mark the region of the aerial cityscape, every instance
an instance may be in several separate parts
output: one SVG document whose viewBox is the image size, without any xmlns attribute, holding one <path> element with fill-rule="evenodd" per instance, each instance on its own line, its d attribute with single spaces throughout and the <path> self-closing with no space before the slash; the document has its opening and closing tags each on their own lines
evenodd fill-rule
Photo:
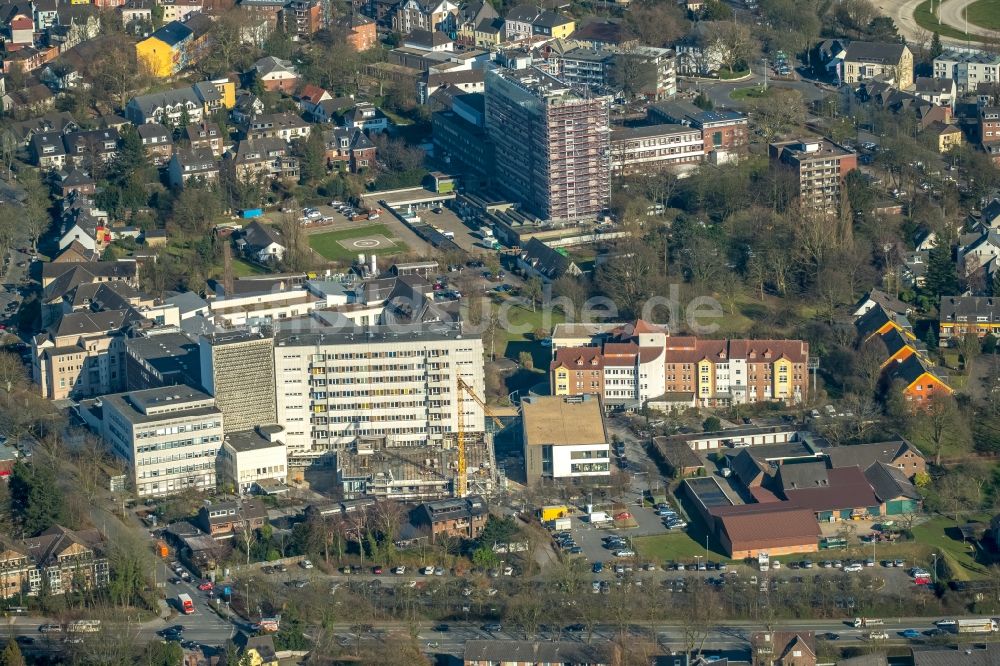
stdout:
<svg viewBox="0 0 1000 666">
<path fill-rule="evenodd" d="M 1000 666 L 1000 0 L 23 0 L 2 2 L 0 27 L 0 665 L 187 666 Z"/>
</svg>

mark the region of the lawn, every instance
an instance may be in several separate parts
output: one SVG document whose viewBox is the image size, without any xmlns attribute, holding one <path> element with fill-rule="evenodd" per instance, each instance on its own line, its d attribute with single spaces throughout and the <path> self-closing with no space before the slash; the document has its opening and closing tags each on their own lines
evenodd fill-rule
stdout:
<svg viewBox="0 0 1000 666">
<path fill-rule="evenodd" d="M 738 88 L 732 91 L 729 96 L 734 100 L 757 99 L 766 98 L 772 95 L 772 88 L 764 89 L 759 86 L 748 86 L 750 87 Z"/>
<path fill-rule="evenodd" d="M 915 526 L 912 530 L 915 542 L 926 549 L 925 561 L 931 560 L 931 553 L 935 551 L 941 553 L 949 564 L 955 578 L 959 580 L 985 577 L 988 572 L 986 566 L 977 560 L 975 551 L 960 538 L 956 538 L 958 526 L 962 524 L 946 517 L 936 517 L 922 524 Z"/>
<path fill-rule="evenodd" d="M 704 558 L 706 552 L 704 540 L 700 542 L 687 533 L 680 532 L 675 533 L 634 538 L 632 542 L 637 552 L 642 559 L 654 561 L 658 564 L 674 561 L 688 563 L 695 562 L 695 556 Z M 709 549 L 709 559 L 731 561 L 728 557 L 715 550 Z"/>
<path fill-rule="evenodd" d="M 357 228 L 309 235 L 309 244 L 312 249 L 327 259 L 333 261 L 352 262 L 360 252 L 347 249 L 338 241 L 353 239 L 360 239 L 369 236 L 383 236 L 392 240 L 396 243 L 392 248 L 380 249 L 369 249 L 364 251 L 365 254 L 388 255 L 405 253 L 408 249 L 406 245 L 394 237 L 392 233 L 385 225 L 376 224 Z"/>
<path fill-rule="evenodd" d="M 917 24 L 926 30 L 939 33 L 943 37 L 949 37 L 955 39 L 965 40 L 966 36 L 965 32 L 957 28 L 942 24 L 938 20 L 935 16 L 931 14 L 931 4 L 933 0 L 926 0 L 917 6 L 914 12 L 914 18 Z M 975 36 L 974 41 L 990 43 L 997 43 L 999 40 L 981 36 Z M 971 10 L 978 2 L 968 8 Z M 970 22 L 972 22 L 971 14 L 970 16 Z"/>
<path fill-rule="evenodd" d="M 966 13 L 969 22 L 981 27 L 993 30 L 1000 30 L 1000 0 L 978 0 L 967 6 Z"/>
<path fill-rule="evenodd" d="M 254 275 L 262 274 L 267 272 L 264 268 L 241 259 L 234 258 L 232 261 L 232 265 L 233 275 L 236 277 L 246 277 Z"/>
</svg>

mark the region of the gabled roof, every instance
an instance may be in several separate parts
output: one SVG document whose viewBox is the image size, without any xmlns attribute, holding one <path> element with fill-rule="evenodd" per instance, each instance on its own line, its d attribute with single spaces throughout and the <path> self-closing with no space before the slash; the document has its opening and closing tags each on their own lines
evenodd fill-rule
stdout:
<svg viewBox="0 0 1000 666">
<path fill-rule="evenodd" d="M 880 305 L 876 305 L 856 320 L 855 326 L 861 339 L 866 340 L 884 326 L 891 322 L 901 329 L 907 331 L 913 330 L 905 316 L 890 313 Z"/>
<path fill-rule="evenodd" d="M 571 260 L 546 244 L 534 237 L 529 240 L 521 254 L 521 260 L 528 264 L 539 273 L 549 279 L 554 280 L 567 273 L 573 264 Z"/>
<path fill-rule="evenodd" d="M 905 314 L 910 308 L 907 304 L 894 296 L 892 296 L 881 290 L 873 287 L 862 299 L 858 301 L 856 307 L 859 308 L 870 300 L 877 305 L 882 307 L 886 312 L 900 314 Z"/>
<path fill-rule="evenodd" d="M 183 104 L 195 107 L 202 105 L 193 88 L 189 86 L 184 86 L 177 88 L 133 97 L 130 103 L 135 105 L 145 116 L 149 116 L 159 109 Z"/>
<path fill-rule="evenodd" d="M 777 478 L 783 491 L 820 488 L 826 488 L 830 486 L 830 481 L 826 464 L 818 461 L 803 463 L 789 463 L 779 466 Z"/>
<path fill-rule="evenodd" d="M 267 56 L 257 61 L 254 65 L 254 69 L 258 76 L 262 77 L 277 72 L 284 72 L 298 75 L 292 62 L 288 60 L 284 60 L 273 56 Z"/>
<path fill-rule="evenodd" d="M 925 374 L 929 374 L 947 387 L 949 392 L 951 392 L 951 388 L 947 386 L 944 380 L 940 377 L 917 355 L 911 355 L 902 361 L 891 364 L 887 367 L 887 375 L 890 382 L 898 380 L 902 381 L 907 388 L 912 385 Z"/>
<path fill-rule="evenodd" d="M 916 488 L 909 480 L 900 468 L 877 461 L 867 468 L 864 473 L 877 497 L 883 502 L 903 497 L 910 499 L 920 499 L 920 495 Z"/>
<path fill-rule="evenodd" d="M 810 510 L 791 506 L 768 503 L 744 505 L 733 507 L 717 516 L 721 528 L 735 549 L 766 549 L 774 547 L 775 543 L 801 545 L 813 543 L 818 540 L 820 530 L 814 515 Z"/>
<path fill-rule="evenodd" d="M 160 123 L 144 123 L 137 126 L 136 130 L 141 139 L 147 139 L 155 137 L 162 139 L 171 138 L 171 133 L 165 126 Z"/>
<path fill-rule="evenodd" d="M 280 230 L 272 225 L 267 225 L 255 221 L 246 227 L 243 238 L 249 246 L 260 249 L 264 249 L 273 243 L 278 245 L 284 247 L 284 238 Z"/>
<path fill-rule="evenodd" d="M 877 462 L 890 464 L 906 453 L 912 453 L 923 459 L 923 454 L 907 440 L 899 440 L 864 444 L 833 446 L 824 450 L 830 462 L 831 468 L 856 466 L 865 469 Z"/>
<path fill-rule="evenodd" d="M 132 308 L 121 310 L 107 310 L 99 312 L 74 312 L 64 315 L 53 332 L 53 337 L 62 337 L 74 335 L 88 335 L 96 333 L 105 333 L 119 330 L 131 323 L 142 319 L 141 315 Z"/>
<path fill-rule="evenodd" d="M 73 531 L 59 525 L 55 525 L 36 536 L 25 540 L 28 552 L 38 565 L 43 566 L 53 565 L 57 558 L 68 549 L 75 547 L 81 548 L 93 552 L 103 543 L 102 537 L 96 529 Z"/>
<path fill-rule="evenodd" d="M 766 468 L 751 454 L 747 448 L 742 448 L 739 452 L 734 455 L 727 452 L 726 456 L 728 466 L 740 481 L 744 485 L 748 486 L 761 476 L 767 472 Z"/>
<path fill-rule="evenodd" d="M 533 5 L 521 5 L 511 9 L 505 18 L 509 21 L 528 23 L 533 23 L 539 14 L 539 10 Z"/>
<path fill-rule="evenodd" d="M 852 61 L 876 62 L 883 63 L 898 63 L 901 58 L 906 47 L 904 44 L 898 43 L 854 41 L 847 46 L 845 60 Z"/>
</svg>

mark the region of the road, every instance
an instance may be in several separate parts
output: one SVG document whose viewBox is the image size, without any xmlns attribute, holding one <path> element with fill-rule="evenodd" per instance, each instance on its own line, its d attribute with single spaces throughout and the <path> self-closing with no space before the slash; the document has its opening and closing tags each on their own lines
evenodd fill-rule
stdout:
<svg viewBox="0 0 1000 666">
<path fill-rule="evenodd" d="M 914 18 L 914 10 L 925 0 L 876 0 L 875 5 L 882 13 L 893 19 L 901 36 L 905 37 L 910 44 L 929 42 L 930 36 L 929 32 L 918 25 Z M 964 8 L 976 0 L 949 0 L 940 5 L 938 15 L 941 22 L 963 32 L 965 28 Z M 945 46 L 965 46 L 970 42 L 977 44 L 976 36 L 980 34 L 997 37 L 998 33 L 969 24 L 970 40 L 952 38 L 942 35 L 941 40 Z"/>
<path fill-rule="evenodd" d="M 940 22 L 955 28 L 964 32 L 968 31 L 969 37 L 982 36 L 996 38 L 1000 35 L 997 31 L 989 30 L 975 24 L 966 24 L 966 8 L 977 0 L 950 0 L 947 2 L 943 2 L 938 11 L 938 17 Z"/>
</svg>

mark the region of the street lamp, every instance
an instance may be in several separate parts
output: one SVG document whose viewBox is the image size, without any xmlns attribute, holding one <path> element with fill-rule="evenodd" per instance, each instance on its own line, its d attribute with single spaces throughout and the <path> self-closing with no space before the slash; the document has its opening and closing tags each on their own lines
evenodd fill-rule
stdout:
<svg viewBox="0 0 1000 666">
<path fill-rule="evenodd" d="M 932 573 L 933 581 L 936 586 L 937 582 L 937 564 L 938 552 L 932 553 L 933 559 L 933 566 Z"/>
</svg>

